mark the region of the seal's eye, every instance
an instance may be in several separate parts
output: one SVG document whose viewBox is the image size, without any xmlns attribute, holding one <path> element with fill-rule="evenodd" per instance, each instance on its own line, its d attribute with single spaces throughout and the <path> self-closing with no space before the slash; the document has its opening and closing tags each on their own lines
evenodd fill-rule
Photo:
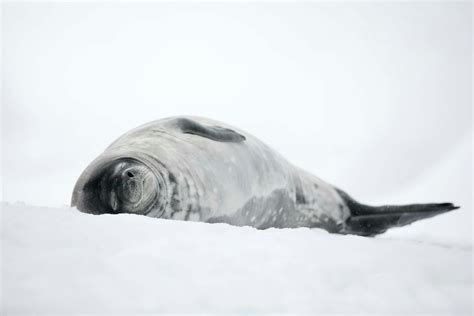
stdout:
<svg viewBox="0 0 474 316">
<path fill-rule="evenodd" d="M 127 172 L 127 176 L 131 178 L 135 177 L 134 176 L 134 174 L 132 172 L 128 171 Z"/>
</svg>

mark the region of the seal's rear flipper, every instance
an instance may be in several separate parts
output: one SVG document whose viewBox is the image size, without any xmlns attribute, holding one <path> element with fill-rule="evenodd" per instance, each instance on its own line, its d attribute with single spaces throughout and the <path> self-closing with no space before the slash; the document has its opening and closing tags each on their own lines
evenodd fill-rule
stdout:
<svg viewBox="0 0 474 316">
<path fill-rule="evenodd" d="M 398 227 L 410 224 L 415 221 L 435 216 L 459 208 L 451 203 L 431 204 L 416 204 L 396 206 L 391 205 L 375 207 L 362 204 L 357 202 L 344 192 L 340 190 L 337 190 L 340 195 L 343 199 L 350 210 L 350 217 L 346 220 L 345 227 L 342 233 L 353 234 L 364 236 L 372 236 L 383 233 L 388 229 L 394 227 Z"/>
</svg>

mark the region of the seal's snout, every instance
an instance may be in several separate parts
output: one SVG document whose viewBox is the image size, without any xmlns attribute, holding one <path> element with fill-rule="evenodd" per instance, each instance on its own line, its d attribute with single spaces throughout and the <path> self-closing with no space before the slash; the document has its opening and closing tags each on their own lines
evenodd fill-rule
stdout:
<svg viewBox="0 0 474 316">
<path fill-rule="evenodd" d="M 154 205 L 159 189 L 158 181 L 155 173 L 146 165 L 134 159 L 128 158 L 121 158 L 108 163 L 104 165 L 94 165 L 82 175 L 75 188 L 71 204 L 80 210 L 87 213 L 98 214 L 110 213 L 114 214 L 121 213 L 147 214 Z"/>
<path fill-rule="evenodd" d="M 142 170 L 138 167 L 134 166 L 124 170 L 121 176 L 121 180 L 122 186 L 116 188 L 122 195 L 123 200 L 127 201 L 131 203 L 137 203 L 141 200 L 144 188 L 145 182 L 146 179 L 149 173 L 149 170 Z"/>
</svg>

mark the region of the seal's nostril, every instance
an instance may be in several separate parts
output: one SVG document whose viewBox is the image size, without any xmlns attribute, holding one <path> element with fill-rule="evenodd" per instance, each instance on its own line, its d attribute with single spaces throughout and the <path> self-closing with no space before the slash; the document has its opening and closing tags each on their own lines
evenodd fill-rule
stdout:
<svg viewBox="0 0 474 316">
<path fill-rule="evenodd" d="M 127 174 L 128 177 L 133 178 L 134 176 L 134 174 L 132 172 L 128 171 Z"/>
</svg>

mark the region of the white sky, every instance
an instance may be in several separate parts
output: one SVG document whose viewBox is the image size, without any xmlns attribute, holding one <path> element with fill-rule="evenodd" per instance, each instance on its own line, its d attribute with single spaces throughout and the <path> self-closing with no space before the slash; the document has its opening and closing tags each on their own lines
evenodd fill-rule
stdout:
<svg viewBox="0 0 474 316">
<path fill-rule="evenodd" d="M 42 205 L 68 204 L 75 181 L 84 168 L 119 135 L 144 122 L 172 115 L 190 114 L 214 118 L 242 128 L 266 142 L 295 164 L 342 188 L 360 200 L 370 202 L 397 192 L 414 183 L 446 157 L 461 143 L 472 143 L 471 71 L 472 67 L 471 3 L 381 3 L 377 4 L 311 3 L 234 3 L 230 4 L 108 3 L 3 3 L 2 29 L 3 49 L 2 143 L 3 199 Z M 464 197 L 471 194 L 471 166 L 465 163 L 465 186 L 459 188 Z M 444 202 L 451 196 L 428 195 L 422 197 Z"/>
</svg>

